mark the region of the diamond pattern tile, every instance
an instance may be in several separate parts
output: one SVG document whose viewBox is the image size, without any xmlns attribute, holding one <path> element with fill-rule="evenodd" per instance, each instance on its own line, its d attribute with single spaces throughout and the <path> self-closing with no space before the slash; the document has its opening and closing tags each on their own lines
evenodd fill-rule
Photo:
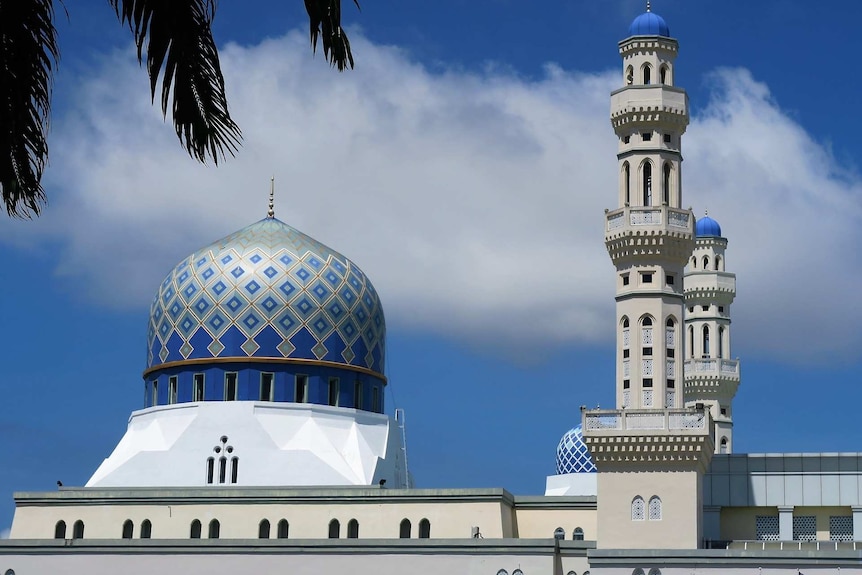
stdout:
<svg viewBox="0 0 862 575">
<path fill-rule="evenodd" d="M 587 447 L 584 441 L 581 426 L 579 425 L 566 433 L 561 439 L 557 448 L 556 461 L 556 474 L 583 473 L 589 473 L 596 472 L 597 468 L 592 460 Z"/>
</svg>

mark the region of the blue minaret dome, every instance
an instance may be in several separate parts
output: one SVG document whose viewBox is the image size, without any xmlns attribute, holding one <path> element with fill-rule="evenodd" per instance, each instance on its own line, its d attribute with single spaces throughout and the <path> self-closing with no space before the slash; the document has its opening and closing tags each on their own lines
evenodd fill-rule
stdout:
<svg viewBox="0 0 862 575">
<path fill-rule="evenodd" d="M 556 472 L 558 475 L 575 473 L 595 473 L 597 469 L 592 459 L 587 446 L 584 441 L 581 424 L 564 433 L 558 445 L 556 455 Z"/>
<path fill-rule="evenodd" d="M 629 28 L 629 36 L 659 36 L 670 37 L 670 30 L 665 20 L 660 16 L 652 12 L 648 1 L 646 11 L 634 19 Z"/>
<path fill-rule="evenodd" d="M 705 216 L 697 220 L 696 225 L 696 237 L 722 237 L 721 227 L 717 221 L 707 215 L 703 215 Z"/>
</svg>

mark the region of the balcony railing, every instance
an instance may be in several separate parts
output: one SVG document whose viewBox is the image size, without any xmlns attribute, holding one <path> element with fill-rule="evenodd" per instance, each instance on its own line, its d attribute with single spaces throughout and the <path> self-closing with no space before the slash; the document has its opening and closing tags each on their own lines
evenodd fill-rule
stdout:
<svg viewBox="0 0 862 575">
<path fill-rule="evenodd" d="M 661 226 L 666 222 L 669 227 L 678 228 L 682 230 L 691 229 L 692 218 L 690 211 L 662 206 L 660 207 L 627 207 L 606 212 L 607 231 L 612 231 L 622 228 L 627 225 L 636 227 L 643 226 Z"/>
<path fill-rule="evenodd" d="M 720 375 L 739 376 L 739 361 L 735 360 L 714 358 L 705 358 L 701 359 L 692 359 L 684 361 L 684 374 L 687 376 L 700 374 L 707 375 Z"/>
<path fill-rule="evenodd" d="M 584 430 L 588 432 L 593 431 L 659 430 L 703 430 L 707 428 L 709 418 L 706 411 L 694 411 L 687 409 L 666 409 L 664 410 L 593 410 L 584 413 Z"/>
</svg>

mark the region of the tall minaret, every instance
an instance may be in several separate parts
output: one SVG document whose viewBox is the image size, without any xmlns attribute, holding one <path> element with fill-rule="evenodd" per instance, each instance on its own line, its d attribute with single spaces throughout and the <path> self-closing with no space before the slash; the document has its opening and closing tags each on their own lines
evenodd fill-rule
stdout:
<svg viewBox="0 0 862 575">
<path fill-rule="evenodd" d="M 674 62 L 679 48 L 663 19 L 651 11 L 648 3 L 646 12 L 633 20 L 628 37 L 618 44 L 623 61 L 623 86 L 611 94 L 611 121 L 619 142 L 618 156 L 619 168 L 618 208 L 606 211 L 605 243 L 616 270 L 617 369 L 615 410 L 582 410 L 582 435 L 597 469 L 597 539 L 599 548 L 664 549 L 695 549 L 702 545 L 703 523 L 703 479 L 714 453 L 713 423 L 705 404 L 683 407 L 681 370 L 685 356 L 683 270 L 694 248 L 694 215 L 682 207 L 681 138 L 689 121 L 686 91 L 674 86 Z"/>
<path fill-rule="evenodd" d="M 648 4 L 647 11 L 632 23 L 629 37 L 618 44 L 623 63 L 623 86 L 611 94 L 611 121 L 618 139 L 619 188 L 617 209 L 606 211 L 605 244 L 617 271 L 616 309 L 617 335 L 616 408 L 655 409 L 682 407 L 681 374 L 684 341 L 681 337 L 684 305 L 683 270 L 693 248 L 693 213 L 682 207 L 681 140 L 689 121 L 687 93 L 674 85 L 674 62 L 678 52 L 678 42 L 671 37 L 663 19 L 652 13 Z"/>
<path fill-rule="evenodd" d="M 718 222 L 706 215 L 696 223 L 696 246 L 686 269 L 684 283 L 685 300 L 687 308 L 685 316 L 685 340 L 684 399 L 686 407 L 701 403 L 708 405 L 715 424 L 715 453 L 732 453 L 732 404 L 740 382 L 739 360 L 731 359 L 730 308 L 736 294 L 736 275 L 725 271 L 725 253 L 728 240 L 722 236 Z"/>
</svg>

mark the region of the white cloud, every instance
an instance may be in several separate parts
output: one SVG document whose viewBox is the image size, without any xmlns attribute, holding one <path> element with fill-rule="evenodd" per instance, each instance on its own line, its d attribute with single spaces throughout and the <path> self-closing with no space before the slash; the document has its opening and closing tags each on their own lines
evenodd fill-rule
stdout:
<svg viewBox="0 0 862 575">
<path fill-rule="evenodd" d="M 549 66 L 543 79 L 528 82 L 507 71 L 431 73 L 395 48 L 374 45 L 355 33 L 361 67 L 338 77 L 320 61 L 309 58 L 305 34 L 297 32 L 253 47 L 229 46 L 222 54 L 233 113 L 245 132 L 245 144 L 237 158 L 216 169 L 200 166 L 186 157 L 148 99 L 146 79 L 128 53 L 107 57 L 95 75 L 81 78 L 74 112 L 55 125 L 49 183 L 52 205 L 39 222 L 10 226 L 18 242 L 60 242 L 59 273 L 80 290 L 116 306 L 146 305 L 167 270 L 189 252 L 264 215 L 270 174 L 277 176 L 277 216 L 348 255 L 372 277 L 384 301 L 390 325 L 447 333 L 478 345 L 511 349 L 515 343 L 527 354 L 562 344 L 612 339 L 613 271 L 602 242 L 603 209 L 616 203 L 616 144 L 608 119 L 608 92 L 617 87 L 619 73 L 584 74 Z M 851 327 L 862 318 L 862 306 L 839 306 L 862 280 L 858 255 L 850 248 L 859 245 L 860 179 L 843 168 L 769 97 L 768 89 L 741 69 L 714 72 L 714 95 L 685 136 L 685 204 L 708 208 L 730 238 L 727 269 L 739 273 L 739 298 L 734 310 L 735 341 L 780 357 L 815 358 L 825 353 L 857 353 L 862 335 Z"/>
</svg>

